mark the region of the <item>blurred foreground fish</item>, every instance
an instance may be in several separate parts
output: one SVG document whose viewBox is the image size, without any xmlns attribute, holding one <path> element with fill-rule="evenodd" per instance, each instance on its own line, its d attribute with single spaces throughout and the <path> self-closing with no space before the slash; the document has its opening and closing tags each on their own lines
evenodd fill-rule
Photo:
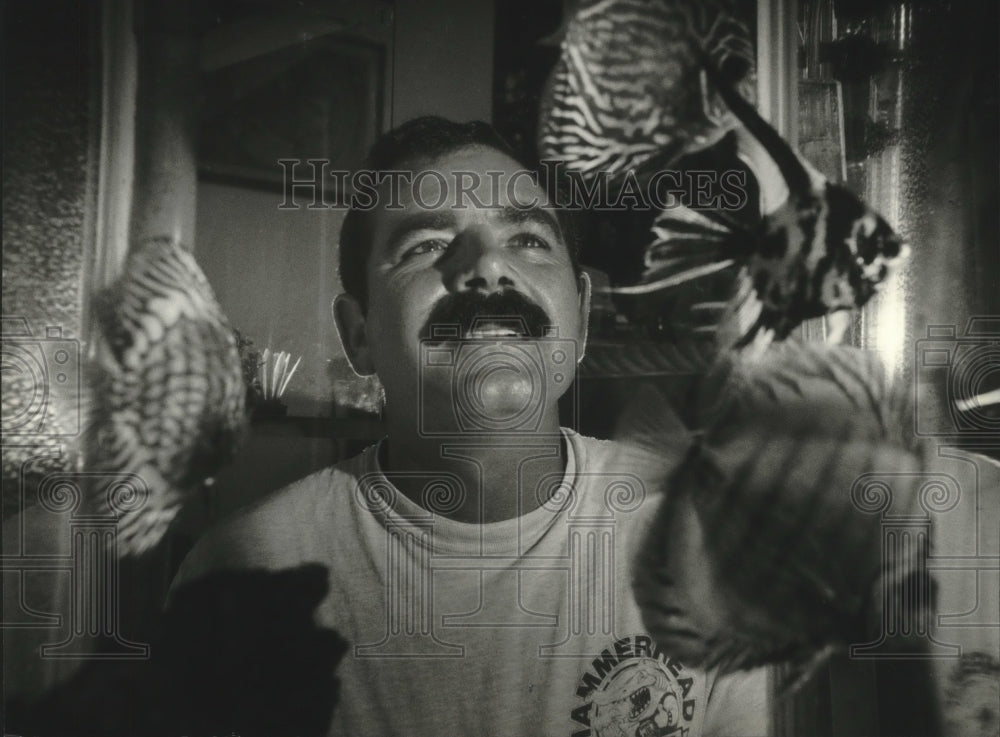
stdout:
<svg viewBox="0 0 1000 737">
<path fill-rule="evenodd" d="M 898 557 L 884 554 L 881 515 L 870 513 L 872 487 L 862 481 L 867 473 L 895 478 L 893 492 L 899 515 L 916 506 L 925 453 L 906 438 L 906 403 L 889 390 L 878 362 L 861 351 L 837 346 L 778 344 L 752 362 L 733 354 L 719 364 L 701 389 L 703 432 L 695 434 L 688 453 L 668 482 L 666 498 L 643 544 L 634 569 L 634 586 L 647 628 L 660 645 L 690 664 L 730 671 L 774 663 L 791 663 L 797 685 L 837 647 L 876 641 L 882 627 L 885 601 L 899 607 L 905 592 L 911 616 L 926 616 L 932 601 L 911 596 L 917 587 L 928 551 L 916 545 Z M 653 452 L 662 443 L 676 448 L 677 425 L 669 409 L 654 407 L 647 395 L 638 427 L 625 434 Z M 660 430 L 652 429 L 657 417 L 665 417 Z"/>
<path fill-rule="evenodd" d="M 83 435 L 86 471 L 137 475 L 138 487 L 99 489 L 90 501 L 99 514 L 119 513 L 117 542 L 119 555 L 142 553 L 158 544 L 185 501 L 232 457 L 246 425 L 245 386 L 235 336 L 204 275 L 189 250 L 167 237 L 145 241 L 129 254 L 121 279 L 95 298 L 95 314 L 107 349 L 91 373 L 91 395 L 87 400 L 89 430 Z M 127 498 L 111 499 L 115 493 L 125 493 Z"/>
</svg>

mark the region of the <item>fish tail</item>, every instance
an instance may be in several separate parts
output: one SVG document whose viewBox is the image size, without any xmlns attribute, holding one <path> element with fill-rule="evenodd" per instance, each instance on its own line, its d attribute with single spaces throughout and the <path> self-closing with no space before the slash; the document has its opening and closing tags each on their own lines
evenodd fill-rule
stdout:
<svg viewBox="0 0 1000 737">
<path fill-rule="evenodd" d="M 692 44 L 709 80 L 716 88 L 722 98 L 743 125 L 761 144 L 774 160 L 792 192 L 804 193 L 812 190 L 812 179 L 809 173 L 796 154 L 776 130 L 762 118 L 754 106 L 742 97 L 724 77 L 711 57 L 699 44 Z"/>
</svg>

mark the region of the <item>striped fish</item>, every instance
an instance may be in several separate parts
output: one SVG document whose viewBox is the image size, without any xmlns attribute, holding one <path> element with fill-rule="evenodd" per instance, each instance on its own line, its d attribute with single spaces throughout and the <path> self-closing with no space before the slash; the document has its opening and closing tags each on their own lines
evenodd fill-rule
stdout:
<svg viewBox="0 0 1000 737">
<path fill-rule="evenodd" d="M 751 362 L 731 353 L 708 378 L 702 389 L 701 432 L 668 482 L 666 498 L 636 559 L 633 585 L 648 629 L 660 645 L 689 663 L 731 671 L 775 663 L 791 663 L 799 683 L 837 647 L 873 642 L 880 633 L 886 604 L 897 605 L 904 593 L 931 589 L 919 586 L 927 550 L 916 545 L 899 558 L 883 555 L 882 517 L 869 508 L 871 489 L 858 484 L 869 473 L 893 480 L 893 513 L 904 516 L 915 509 L 926 453 L 905 437 L 906 403 L 888 388 L 879 363 L 863 351 L 836 346 L 783 343 Z M 675 423 L 669 410 L 650 409 L 647 396 L 642 416 L 646 431 L 626 433 L 631 441 L 655 452 L 656 446 L 677 447 Z M 926 616 L 932 600 L 913 596 L 911 616 Z M 665 416 L 662 431 L 649 431 L 649 418 Z"/>
<path fill-rule="evenodd" d="M 142 498 L 109 499 L 102 494 L 92 501 L 99 512 L 119 514 L 117 542 L 119 554 L 138 554 L 157 545 L 188 496 L 232 457 L 246 424 L 244 380 L 234 334 L 208 282 L 191 253 L 178 242 L 165 238 L 145 242 L 129 254 L 122 277 L 95 300 L 95 313 L 107 347 L 97 368 L 89 403 L 89 431 L 84 435 L 87 470 L 137 474 L 149 492 Z"/>
<path fill-rule="evenodd" d="M 710 146 L 738 122 L 706 84 L 694 48 L 706 47 L 726 78 L 749 92 L 753 87 L 754 49 L 742 4 L 734 0 L 593 0 L 582 4 L 568 24 L 558 60 L 543 94 L 539 132 L 540 157 L 562 161 L 567 171 L 591 179 L 602 175 L 614 178 L 626 172 L 661 168 L 680 156 Z"/>
<path fill-rule="evenodd" d="M 637 285 L 609 288 L 612 293 L 642 295 L 669 288 L 727 269 L 740 269 L 738 302 L 752 304 L 756 317 L 736 339 L 737 346 L 753 339 L 762 330 L 770 331 L 776 339 L 783 339 L 804 320 L 864 306 L 908 252 L 901 238 L 880 215 L 843 186 L 828 181 L 805 163 L 741 95 L 715 66 L 708 53 L 701 56 L 709 79 L 745 128 L 739 133 L 750 158 L 770 157 L 760 167 L 776 168 L 788 197 L 753 227 L 738 224 L 722 210 L 699 211 L 683 205 L 660 213 L 652 228 L 653 239 L 645 253 L 645 272 Z"/>
</svg>

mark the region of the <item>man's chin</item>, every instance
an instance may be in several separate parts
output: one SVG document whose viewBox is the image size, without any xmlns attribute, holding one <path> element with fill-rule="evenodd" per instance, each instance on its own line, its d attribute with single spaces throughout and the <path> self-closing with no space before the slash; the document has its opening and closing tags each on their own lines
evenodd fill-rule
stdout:
<svg viewBox="0 0 1000 737">
<path fill-rule="evenodd" d="M 511 377 L 509 371 L 492 376 L 483 377 L 477 386 L 470 386 L 470 404 L 481 410 L 484 416 L 497 419 L 511 417 L 523 412 L 530 412 L 539 407 L 544 400 L 544 387 L 536 386 L 537 382 L 519 377 Z"/>
<path fill-rule="evenodd" d="M 503 433 L 512 432 L 531 431 L 537 427 L 539 419 L 545 414 L 547 388 L 538 375 L 502 365 L 487 365 L 472 370 L 459 372 L 448 389 L 449 397 L 444 406 L 450 406 L 458 425 L 457 431 L 489 432 L 494 431 Z"/>
</svg>

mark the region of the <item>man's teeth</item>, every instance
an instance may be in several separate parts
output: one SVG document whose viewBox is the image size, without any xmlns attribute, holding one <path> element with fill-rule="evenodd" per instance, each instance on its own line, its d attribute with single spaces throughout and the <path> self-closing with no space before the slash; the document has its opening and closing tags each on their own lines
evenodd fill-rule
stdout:
<svg viewBox="0 0 1000 737">
<path fill-rule="evenodd" d="M 522 333 L 509 328 L 486 328 L 484 329 L 478 329 L 469 331 L 467 336 L 471 338 L 499 338 L 522 337 Z"/>
</svg>

